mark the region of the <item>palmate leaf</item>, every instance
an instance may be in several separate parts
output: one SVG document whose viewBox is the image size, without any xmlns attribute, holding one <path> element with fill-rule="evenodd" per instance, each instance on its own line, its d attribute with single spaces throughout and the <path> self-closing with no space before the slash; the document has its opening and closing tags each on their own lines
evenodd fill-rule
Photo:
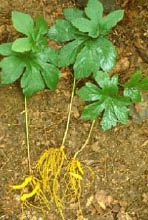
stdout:
<svg viewBox="0 0 148 220">
<path fill-rule="evenodd" d="M 142 96 L 141 95 L 141 91 L 146 90 L 148 89 L 148 77 L 146 77 L 141 80 L 141 71 L 138 71 L 134 73 L 129 81 L 123 85 L 124 87 L 124 95 L 125 97 L 129 97 L 132 101 L 133 103 L 137 103 L 141 101 Z"/>
<path fill-rule="evenodd" d="M 98 37 L 100 33 L 99 26 L 99 19 L 101 23 L 101 21 L 103 12 L 103 7 L 101 3 L 96 0 L 89 0 L 86 9 L 85 7 L 85 11 L 86 15 L 89 19 L 82 17 L 78 17 L 74 19 L 71 21 L 74 26 L 80 31 L 85 33 L 87 31 L 89 36 L 94 38 Z"/>
<path fill-rule="evenodd" d="M 74 66 L 74 71 L 75 77 L 76 79 L 81 78 L 88 77 L 92 72 L 96 72 L 99 68 L 101 68 L 105 71 L 109 72 L 113 67 L 115 65 L 116 57 L 116 51 L 114 47 L 110 41 L 105 38 L 99 38 L 98 40 L 94 41 L 86 41 L 85 43 L 85 47 L 83 47 L 77 56 L 76 59 Z"/>
<path fill-rule="evenodd" d="M 61 50 L 60 48 L 59 65 L 61 67 L 66 66 L 74 64 L 74 74 L 76 79 L 88 77 L 92 72 L 96 72 L 99 68 L 103 70 L 108 72 L 114 67 L 116 60 L 117 52 L 113 45 L 104 35 L 105 35 L 122 19 L 123 15 L 123 10 L 118 10 L 114 12 L 103 18 L 103 5 L 97 0 L 88 0 L 88 3 L 86 7 L 83 11 L 76 9 L 64 9 L 65 20 L 57 20 L 55 25 L 50 28 L 48 34 L 49 38 L 58 42 L 68 42 Z M 80 43 L 79 38 L 81 37 L 85 38 L 84 42 Z"/>
<path fill-rule="evenodd" d="M 35 22 L 35 27 L 33 20 L 29 15 L 19 12 L 12 12 L 12 18 L 14 26 L 17 30 L 28 36 L 25 38 L 21 38 L 17 39 L 12 43 L 7 43 L 0 45 L 0 55 L 9 56 L 5 58 L 0 62 L 1 72 L 1 78 L 2 84 L 8 84 L 14 82 L 21 77 L 21 85 L 23 92 L 25 96 L 30 96 L 34 93 L 42 90 L 46 87 L 54 91 L 61 75 L 59 69 L 55 66 L 58 66 L 58 58 L 59 52 L 51 48 L 46 48 L 47 44 L 47 37 L 43 36 L 48 32 L 48 26 L 44 19 L 40 17 L 37 18 Z"/>
<path fill-rule="evenodd" d="M 18 79 L 23 75 L 21 81 L 21 87 L 23 88 L 23 92 L 26 96 L 30 96 L 34 93 L 42 90 L 47 86 L 50 90 L 55 90 L 61 74 L 59 70 L 56 66 L 58 54 L 55 50 L 50 48 L 46 48 L 46 49 L 39 53 L 35 54 L 31 57 L 26 57 L 26 55 L 22 56 L 17 56 L 13 55 L 3 59 L 0 64 L 0 66 L 2 70 L 1 74 L 2 84 L 9 84 L 14 82 Z"/>
<path fill-rule="evenodd" d="M 32 60 L 27 60 L 27 67 L 26 76 L 23 75 L 24 78 L 22 78 L 21 83 L 21 85 L 23 89 L 23 91 L 26 96 L 30 96 L 35 92 L 43 90 L 45 87 L 46 85 L 49 89 L 54 90 L 55 90 L 61 74 L 59 70 L 56 66 L 55 63 L 57 62 L 56 60 L 58 55 L 56 50 L 49 48 L 45 48 L 44 50 L 39 53 L 35 54 L 35 55 Z M 53 55 L 54 57 L 51 56 Z M 30 83 L 29 81 L 30 79 Z M 28 84 L 29 82 L 29 86 Z"/>
<path fill-rule="evenodd" d="M 132 102 L 130 102 L 128 97 L 124 97 L 118 96 L 118 89 L 117 85 L 118 83 L 118 79 L 117 75 L 115 75 L 110 79 L 107 73 L 99 72 L 95 74 L 95 78 L 97 82 L 100 87 L 99 88 L 95 85 L 91 83 L 88 83 L 78 91 L 79 96 L 84 100 L 87 101 L 94 101 L 94 103 L 89 105 L 85 106 L 83 111 L 82 114 L 82 118 L 88 120 L 92 120 L 96 119 L 101 112 L 103 112 L 101 123 L 100 123 L 103 129 L 103 130 L 107 130 L 116 125 L 118 121 L 124 124 L 127 122 L 129 110 L 126 106 L 130 104 Z M 100 82 L 99 79 L 99 73 L 100 75 Z"/>
</svg>

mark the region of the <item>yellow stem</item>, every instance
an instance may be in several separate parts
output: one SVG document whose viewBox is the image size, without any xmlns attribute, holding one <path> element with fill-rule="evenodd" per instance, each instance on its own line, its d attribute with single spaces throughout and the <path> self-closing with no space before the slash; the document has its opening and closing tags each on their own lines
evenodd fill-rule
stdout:
<svg viewBox="0 0 148 220">
<path fill-rule="evenodd" d="M 66 128 L 62 142 L 62 146 L 64 146 L 68 131 L 70 120 L 71 113 L 72 105 L 74 94 L 76 82 L 75 78 L 74 78 L 72 91 L 71 98 L 69 106 L 68 114 Z"/>
<path fill-rule="evenodd" d="M 29 172 L 31 173 L 31 169 L 30 158 L 30 152 L 29 137 L 29 133 L 28 122 L 28 118 L 27 103 L 27 99 L 25 95 L 25 117 L 26 131 L 26 139 L 27 147 L 28 161 Z"/>
<path fill-rule="evenodd" d="M 74 158 L 76 158 L 80 152 L 82 152 L 88 143 L 92 132 L 93 127 L 95 123 L 95 120 L 92 121 L 92 122 L 88 136 L 85 142 L 82 146 L 79 151 L 78 151 L 74 154 Z"/>
</svg>

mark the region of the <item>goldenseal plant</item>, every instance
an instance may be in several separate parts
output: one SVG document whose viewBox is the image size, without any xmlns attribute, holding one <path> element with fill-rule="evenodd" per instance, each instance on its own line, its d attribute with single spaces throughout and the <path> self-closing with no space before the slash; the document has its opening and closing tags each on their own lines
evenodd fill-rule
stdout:
<svg viewBox="0 0 148 220">
<path fill-rule="evenodd" d="M 48 31 L 48 26 L 45 20 L 41 17 L 37 17 L 34 24 L 34 22 L 30 15 L 24 13 L 18 12 L 12 12 L 12 17 L 13 25 L 17 31 L 27 36 L 26 37 L 18 38 L 12 43 L 4 43 L 0 45 L 0 54 L 6 57 L 0 62 L 0 66 L 2 70 L 1 73 L 1 84 L 8 84 L 13 83 L 21 77 L 21 85 L 23 92 L 26 97 L 31 95 L 38 91 L 40 91 L 47 87 L 52 90 L 55 90 L 59 79 L 61 74 L 57 67 L 58 59 L 58 51 L 51 48 L 47 47 L 48 40 L 46 36 L 45 36 Z"/>
<path fill-rule="evenodd" d="M 117 10 L 112 12 L 105 17 L 103 17 L 103 5 L 99 1 L 95 0 L 89 0 L 87 5 L 83 11 L 75 8 L 65 9 L 64 12 L 65 19 L 61 19 L 56 20 L 56 24 L 50 27 L 48 34 L 49 38 L 58 42 L 63 43 L 67 43 L 61 49 L 59 55 L 59 67 L 68 66 L 73 64 L 75 79 L 88 77 L 92 72 L 95 72 L 99 69 L 108 72 L 114 67 L 116 60 L 117 53 L 111 41 L 108 40 L 106 36 L 119 21 L 123 18 L 124 12 L 123 10 Z"/>
<path fill-rule="evenodd" d="M 141 102 L 142 96 L 141 92 L 148 89 L 148 77 L 141 79 L 141 71 L 135 72 L 131 77 L 128 82 L 123 85 L 119 84 L 118 79 L 118 75 L 113 75 L 113 77 L 109 77 L 109 75 L 107 72 L 97 71 L 94 75 L 95 80 L 97 85 L 90 82 L 87 82 L 85 86 L 84 86 L 78 90 L 78 95 L 85 101 L 93 102 L 93 103 L 85 106 L 81 118 L 87 120 L 94 120 L 103 112 L 102 118 L 100 124 L 104 131 L 109 129 L 114 126 L 116 126 L 117 122 L 121 122 L 122 124 L 126 124 L 128 118 L 129 112 L 129 108 L 126 107 L 133 103 Z M 123 95 L 119 95 L 119 85 L 124 88 Z"/>
</svg>

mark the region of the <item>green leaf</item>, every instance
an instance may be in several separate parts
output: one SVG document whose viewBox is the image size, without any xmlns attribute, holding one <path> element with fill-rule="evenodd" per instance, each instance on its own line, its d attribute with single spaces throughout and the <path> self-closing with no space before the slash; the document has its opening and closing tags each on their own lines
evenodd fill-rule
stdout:
<svg viewBox="0 0 148 220">
<path fill-rule="evenodd" d="M 124 95 L 125 97 L 129 97 L 132 101 L 134 103 L 142 102 L 141 101 L 141 97 L 142 99 L 140 91 L 135 88 L 125 88 L 124 91 Z"/>
<path fill-rule="evenodd" d="M 73 20 L 72 23 L 78 30 L 79 28 L 79 31 L 84 32 L 90 32 L 92 28 L 92 24 L 91 21 L 85 18 L 77 18 Z"/>
<path fill-rule="evenodd" d="M 106 72 L 109 72 L 114 66 L 116 62 L 117 53 L 116 50 L 113 45 L 108 39 L 104 38 L 99 38 L 95 41 L 94 46 L 96 49 L 98 56 L 99 63 L 101 68 Z"/>
<path fill-rule="evenodd" d="M 83 110 L 81 118 L 85 120 L 93 120 L 97 118 L 98 116 L 103 110 L 105 106 L 103 105 L 105 104 L 99 101 L 97 102 L 96 102 L 92 104 L 90 104 L 84 107 L 84 110 Z"/>
<path fill-rule="evenodd" d="M 108 33 L 115 25 L 116 27 L 116 25 L 119 21 L 123 19 L 124 14 L 124 10 L 117 10 L 112 12 L 104 18 L 102 24 L 104 30 L 105 31 L 101 33 L 104 34 L 104 35 Z"/>
<path fill-rule="evenodd" d="M 86 9 L 85 7 L 85 12 L 88 17 L 92 20 L 98 21 L 99 19 L 99 21 L 102 20 L 103 12 L 103 7 L 102 3 L 97 0 L 89 0 Z"/>
<path fill-rule="evenodd" d="M 0 45 L 0 54 L 6 56 L 12 55 L 12 53 L 13 53 L 11 49 L 12 45 L 12 43 L 4 43 Z"/>
<path fill-rule="evenodd" d="M 23 91 L 24 95 L 28 97 L 34 94 L 35 92 L 43 90 L 45 86 L 39 70 L 35 67 L 32 64 L 31 68 L 27 68 L 23 75 L 23 77 L 21 79 L 21 86 L 23 89 Z"/>
<path fill-rule="evenodd" d="M 130 88 L 136 86 L 139 81 L 140 81 L 141 75 L 142 72 L 140 71 L 135 72 L 131 77 L 130 80 L 126 83 L 124 85 L 125 88 Z"/>
<path fill-rule="evenodd" d="M 43 63 L 42 66 L 42 72 L 41 72 L 44 79 L 48 88 L 52 89 L 50 90 L 55 90 L 61 74 L 60 72 L 54 65 L 46 63 Z"/>
<path fill-rule="evenodd" d="M 124 87 L 124 96 L 129 97 L 132 101 L 134 103 L 140 102 L 142 97 L 141 96 L 141 91 L 146 90 L 148 89 L 148 77 L 143 78 L 145 79 L 140 80 L 141 76 L 141 71 L 139 71 L 135 73 L 131 76 L 131 78 L 128 82 L 123 85 Z"/>
<path fill-rule="evenodd" d="M 146 90 L 148 89 L 148 77 L 145 77 L 145 78 L 140 81 L 140 82 L 136 87 L 137 89 L 141 91 Z"/>
<path fill-rule="evenodd" d="M 68 9 L 64 9 L 64 15 L 66 19 L 67 20 L 71 22 L 73 20 L 77 18 L 85 17 L 84 16 L 84 12 L 81 10 L 74 8 L 70 8 Z"/>
<path fill-rule="evenodd" d="M 63 47 L 61 49 L 59 55 L 59 67 L 69 66 L 69 65 L 74 63 L 76 59 L 76 58 L 82 47 L 83 43 L 85 39 L 77 39 L 67 44 Z"/>
<path fill-rule="evenodd" d="M 95 23 L 97 22 L 93 22 L 85 18 L 76 18 L 76 19 L 72 21 L 72 24 L 81 32 L 85 32 L 83 33 L 87 32 L 90 34 L 87 34 L 91 37 L 96 38 L 98 35 L 99 37 L 99 29 L 97 24 Z"/>
<path fill-rule="evenodd" d="M 62 42 L 71 40 L 75 39 L 76 35 L 75 34 L 76 30 L 75 29 L 70 23 L 69 21 L 63 20 L 56 20 L 56 24 L 50 27 L 48 34 L 49 38 L 52 40 L 54 40 L 58 42 Z"/>
<path fill-rule="evenodd" d="M 94 75 L 96 81 L 101 88 L 104 89 L 105 94 L 116 95 L 118 92 L 118 75 L 114 75 L 110 80 L 109 74 L 107 72 L 97 71 Z"/>
<path fill-rule="evenodd" d="M 105 103 L 105 109 L 102 119 L 100 123 L 103 130 L 105 131 L 109 129 L 113 126 L 116 126 L 117 122 L 117 119 L 113 108 L 112 101 L 110 98 L 108 98 Z"/>
<path fill-rule="evenodd" d="M 39 34 L 42 34 L 43 35 L 47 33 L 48 31 L 48 25 L 46 21 L 43 19 L 45 18 L 43 18 L 39 16 L 40 17 L 37 17 L 35 21 L 36 27 L 37 31 L 38 29 Z"/>
<path fill-rule="evenodd" d="M 12 49 L 13 51 L 22 53 L 28 51 L 30 51 L 32 47 L 32 45 L 29 38 L 20 38 L 16 40 L 15 40 L 12 45 Z"/>
<path fill-rule="evenodd" d="M 108 130 L 109 129 L 113 126 L 117 126 L 116 125 L 118 121 L 122 123 L 122 124 L 126 124 L 128 117 L 129 110 L 126 106 L 125 108 L 126 103 L 121 104 L 121 103 L 119 104 L 117 100 L 121 98 L 119 97 L 115 97 L 117 98 L 107 98 L 105 101 L 105 111 L 102 118 L 101 123 L 100 123 L 104 131 Z"/>
<path fill-rule="evenodd" d="M 113 103 L 114 105 L 113 106 L 115 114 L 118 120 L 119 121 L 123 124 L 127 124 L 126 123 L 128 119 L 129 109 L 127 107 L 123 106 L 127 104 L 123 103 L 123 105 L 119 105 L 117 103 L 119 102 L 116 102 L 116 99 L 113 99 Z"/>
<path fill-rule="evenodd" d="M 33 20 L 30 15 L 20 12 L 12 12 L 12 17 L 13 25 L 18 32 L 19 30 L 19 32 L 24 34 L 28 36 L 30 36 L 33 30 L 34 24 Z"/>
<path fill-rule="evenodd" d="M 85 101 L 95 101 L 100 99 L 101 95 L 101 90 L 95 85 L 91 83 L 86 83 L 86 85 L 80 89 L 79 88 L 78 95 Z"/>
<path fill-rule="evenodd" d="M 36 59 L 40 62 L 49 62 L 57 66 L 58 64 L 59 55 L 59 51 L 52 48 L 46 48 L 44 49 L 38 53 L 36 55 Z"/>
<path fill-rule="evenodd" d="M 1 76 L 2 84 L 7 84 L 15 82 L 21 75 L 23 72 L 25 65 L 25 64 L 22 59 L 16 56 L 11 56 L 6 58 L 5 58 L 0 62 L 0 66 L 2 69 Z"/>
<path fill-rule="evenodd" d="M 98 84 L 101 88 L 99 88 L 95 85 L 91 83 L 88 83 L 78 91 L 79 97 L 80 95 L 82 99 L 86 101 L 94 101 L 94 103 L 86 106 L 83 111 L 82 114 L 82 118 L 89 120 L 87 119 L 94 120 L 102 111 L 103 113 L 101 123 L 100 123 L 103 129 L 103 130 L 107 130 L 116 125 L 118 121 L 124 124 L 127 122 L 129 110 L 126 106 L 130 104 L 132 104 L 131 103 L 128 97 L 124 97 L 118 96 L 117 91 L 118 93 L 118 76 L 114 75 L 111 79 L 108 74 L 100 71 L 95 74 L 95 78 Z M 100 81 L 99 79 L 100 76 Z"/>
<path fill-rule="evenodd" d="M 87 77 L 93 72 L 97 71 L 99 67 L 98 56 L 95 49 L 93 47 L 89 47 L 88 45 L 84 46 L 83 48 L 78 55 L 76 59 L 76 61 L 74 65 L 74 74 L 76 79 L 80 78 L 84 78 Z"/>
</svg>

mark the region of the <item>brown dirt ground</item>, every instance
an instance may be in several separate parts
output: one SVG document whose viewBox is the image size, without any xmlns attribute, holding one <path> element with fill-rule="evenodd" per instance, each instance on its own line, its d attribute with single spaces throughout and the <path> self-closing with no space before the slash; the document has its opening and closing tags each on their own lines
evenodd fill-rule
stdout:
<svg viewBox="0 0 148 220">
<path fill-rule="evenodd" d="M 148 220 L 148 121 L 147 119 L 136 125 L 131 118 L 125 126 L 120 124 L 116 127 L 106 132 L 101 131 L 98 118 L 95 125 L 90 141 L 85 150 L 79 157 L 79 160 L 85 164 L 89 165 L 95 174 L 95 180 L 91 188 L 84 187 L 82 198 L 82 208 L 84 213 L 85 219 L 92 220 Z M 25 118 L 23 113 L 24 107 L 24 99 L 18 83 L 0 87 L 0 185 L 1 189 L 0 194 L 0 219 L 14 220 L 21 219 L 21 209 L 19 197 L 19 192 L 9 190 L 9 184 L 17 184 L 22 182 L 24 178 L 28 173 L 27 162 L 27 155 L 25 131 Z M 67 108 L 70 100 L 70 96 L 72 85 L 72 75 L 70 74 L 65 78 L 61 78 L 56 92 L 52 92 L 45 90 L 34 95 L 28 100 L 29 122 L 29 134 L 31 150 L 31 165 L 33 166 L 35 162 L 43 151 L 49 147 L 60 147 L 65 128 L 67 115 Z M 120 0 L 119 3 L 121 7 L 125 9 L 125 15 L 123 20 L 114 30 L 110 37 L 116 46 L 118 53 L 118 57 L 117 64 L 113 73 L 118 71 L 121 81 L 127 80 L 132 72 L 138 69 L 142 70 L 144 75 L 148 75 L 148 3 L 144 0 L 139 0 L 127 1 Z M 62 16 L 62 9 L 74 5 L 74 2 L 67 1 L 47 0 L 33 1 L 35 0 L 1 0 L 0 7 L 0 43 L 13 41 L 18 35 L 13 28 L 11 21 L 11 12 L 16 10 L 28 13 L 35 17 L 39 15 L 43 15 L 49 25 L 53 24 L 56 18 Z M 68 157 L 72 156 L 82 145 L 87 137 L 90 126 L 90 122 L 81 120 L 80 115 L 84 105 L 83 101 L 75 95 L 72 112 L 69 131 L 65 145 Z M 77 214 L 75 204 L 71 204 L 64 211 L 67 220 L 81 219 Z M 23 219 L 43 219 L 43 216 L 35 210 L 27 210 L 26 207 L 25 212 L 27 216 Z M 53 219 L 57 220 L 61 218 L 55 208 L 50 210 L 52 211 L 47 213 L 46 219 Z M 83 82 L 81 81 L 77 83 L 78 88 Z"/>
</svg>

